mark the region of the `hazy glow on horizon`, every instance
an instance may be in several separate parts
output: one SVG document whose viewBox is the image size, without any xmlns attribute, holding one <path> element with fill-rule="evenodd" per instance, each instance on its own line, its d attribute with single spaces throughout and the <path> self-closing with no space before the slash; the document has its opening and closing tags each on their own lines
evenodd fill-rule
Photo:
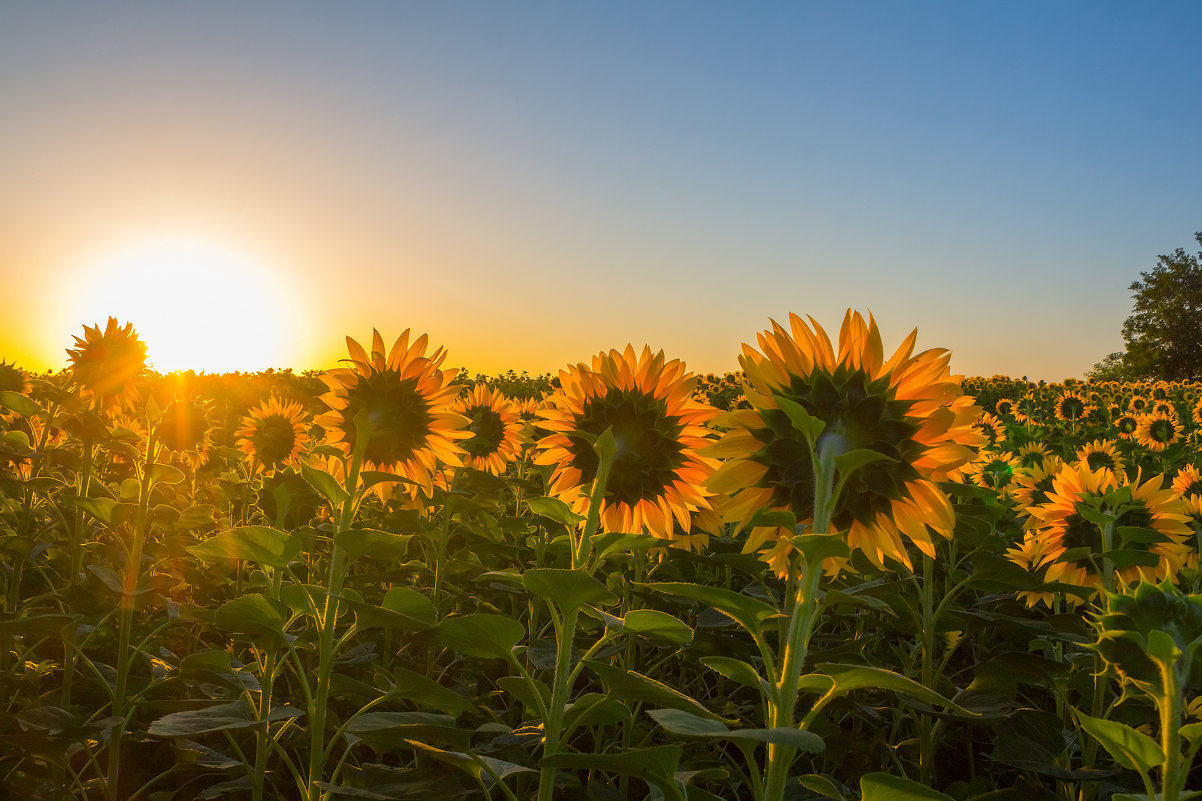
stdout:
<svg viewBox="0 0 1202 801">
<path fill-rule="evenodd" d="M 61 322 L 94 320 L 102 324 L 110 315 L 122 322 L 131 322 L 147 348 L 149 366 L 161 372 L 188 370 L 210 372 L 253 372 L 291 363 L 299 354 L 293 353 L 289 340 L 295 326 L 297 303 L 283 283 L 271 275 L 267 267 L 241 255 L 207 243 L 168 239 L 146 243 L 100 259 L 80 272 L 78 281 L 62 309 Z"/>
<path fill-rule="evenodd" d="M 62 367 L 73 337 L 119 310 L 86 305 L 85 271 L 119 253 L 173 235 L 251 260 L 250 278 L 226 279 L 200 311 L 201 278 L 145 279 L 160 291 L 124 309 L 163 370 L 197 344 L 197 360 L 234 355 L 229 342 L 176 334 L 242 332 L 237 348 L 245 368 L 330 368 L 346 355 L 344 336 L 366 342 L 376 327 L 389 343 L 407 327 L 448 350 L 448 364 L 483 372 L 554 371 L 610 348 L 647 344 L 701 373 L 736 369 L 741 345 L 793 311 L 836 331 L 847 307 L 874 313 L 889 350 L 916 326 L 919 348 L 948 348 L 956 374 L 1073 377 L 1122 346 L 1121 325 L 1131 310 L 1130 283 L 1201 229 L 1202 93 L 1195 56 L 1202 4 L 1167 0 L 1146 5 L 1107 0 L 760 2 L 745 4 L 614 0 L 416 3 L 64 2 L 0 4 L 0 358 L 37 371 Z M 146 317 L 197 305 L 190 323 Z"/>
</svg>

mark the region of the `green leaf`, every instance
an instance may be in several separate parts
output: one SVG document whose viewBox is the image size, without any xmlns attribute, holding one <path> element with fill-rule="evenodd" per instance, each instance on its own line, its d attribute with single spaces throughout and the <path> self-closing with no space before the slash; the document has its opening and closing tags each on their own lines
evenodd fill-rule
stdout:
<svg viewBox="0 0 1202 801">
<path fill-rule="evenodd" d="M 971 717 L 979 717 L 976 713 L 963 708 L 936 692 L 915 681 L 895 672 L 880 668 L 852 665 L 825 663 L 818 666 L 820 676 L 828 676 L 833 682 L 830 691 L 835 696 L 840 696 L 853 691 L 863 689 L 883 689 L 948 708 L 960 714 Z"/>
<path fill-rule="evenodd" d="M 593 536 L 592 541 L 595 555 L 594 559 L 598 563 L 614 553 L 620 551 L 641 551 L 663 544 L 662 540 L 653 535 L 616 532 L 607 532 Z"/>
<path fill-rule="evenodd" d="M 73 501 L 77 507 L 82 509 L 92 515 L 99 520 L 107 524 L 111 524 L 113 510 L 117 504 L 117 501 L 107 498 L 96 498 L 74 497 Z"/>
<path fill-rule="evenodd" d="M 604 694 L 596 693 L 588 693 L 579 698 L 565 709 L 563 720 L 564 739 L 572 731 L 581 726 L 611 725 L 631 719 L 631 711 L 625 704 Z"/>
<path fill-rule="evenodd" d="M 1076 511 L 1081 517 L 1099 527 L 1104 527 L 1113 523 L 1115 519 L 1113 515 L 1090 505 L 1085 503 L 1078 503 L 1076 506 Z"/>
<path fill-rule="evenodd" d="M 682 750 L 679 746 L 657 746 L 646 748 L 625 750 L 619 753 L 593 754 L 559 753 L 545 758 L 539 763 L 542 768 L 563 768 L 614 773 L 632 776 L 657 787 L 672 801 L 684 801 L 684 795 L 676 785 L 675 774 Z"/>
<path fill-rule="evenodd" d="M 247 594 L 227 602 L 217 609 L 214 619 L 215 625 L 224 631 L 250 635 L 254 638 L 265 640 L 277 646 L 287 643 L 287 636 L 284 630 L 288 617 L 288 607 L 284 604 L 261 594 Z"/>
<path fill-rule="evenodd" d="M 811 732 L 792 727 L 782 727 L 767 729 L 730 729 L 720 722 L 705 718 L 677 709 L 654 709 L 647 712 L 664 729 L 677 735 L 721 740 L 734 740 L 770 743 L 809 753 L 819 753 L 826 747 L 821 737 Z"/>
<path fill-rule="evenodd" d="M 431 600 L 418 591 L 404 587 L 393 587 L 386 592 L 380 607 L 387 610 L 400 613 L 432 626 L 437 622 L 437 612 Z"/>
<path fill-rule="evenodd" d="M 535 773 L 534 769 L 506 761 L 469 753 L 442 750 L 420 742 L 411 742 L 413 747 L 420 749 L 422 753 L 436 760 L 465 772 L 480 780 L 485 777 L 484 769 L 486 765 L 501 779 L 516 773 Z"/>
<path fill-rule="evenodd" d="M 1179 730 L 1179 735 L 1191 743 L 1202 736 L 1202 722 L 1184 725 Z"/>
<path fill-rule="evenodd" d="M 182 483 L 185 478 L 185 474 L 180 470 L 170 465 L 154 463 L 147 465 L 147 471 L 153 484 L 162 484 L 173 485 Z"/>
<path fill-rule="evenodd" d="M 557 498 L 551 497 L 536 497 L 527 499 L 526 504 L 534 514 L 543 516 L 560 523 L 570 528 L 575 528 L 579 523 L 584 522 L 586 518 L 573 512 L 567 504 Z"/>
<path fill-rule="evenodd" d="M 303 478 L 329 502 L 332 508 L 336 508 L 350 498 L 349 494 L 333 476 L 306 463 L 302 463 L 301 470 Z"/>
<path fill-rule="evenodd" d="M 617 597 L 603 584 L 583 570 L 578 570 L 543 568 L 536 568 L 525 571 L 522 581 L 528 591 L 540 597 L 547 598 L 563 609 L 568 610 L 577 609 L 586 604 L 612 604 L 617 602 Z"/>
<path fill-rule="evenodd" d="M 647 609 L 636 609 L 627 613 L 623 620 L 623 631 L 662 639 L 676 645 L 685 645 L 692 641 L 693 631 L 688 625 L 673 616 L 663 612 Z"/>
<path fill-rule="evenodd" d="M 861 467 L 879 461 L 897 462 L 898 460 L 877 451 L 869 449 L 854 449 L 845 452 L 834 458 L 835 466 L 840 478 L 845 478 L 853 473 Z"/>
<path fill-rule="evenodd" d="M 256 720 L 253 708 L 242 699 L 229 703 L 216 705 L 197 710 L 189 710 L 169 714 L 151 723 L 147 732 L 152 736 L 165 737 L 188 737 L 216 731 L 244 729 L 263 724 L 302 716 L 305 712 L 288 706 L 277 706 L 272 708 L 266 720 Z"/>
<path fill-rule="evenodd" d="M 807 563 L 816 566 L 828 558 L 846 558 L 850 556 L 850 550 L 845 539 L 841 535 L 807 534 L 794 537 L 791 541 L 792 545 L 802 553 Z"/>
<path fill-rule="evenodd" d="M 952 797 L 939 792 L 911 780 L 882 773 L 870 773 L 861 777 L 860 786 L 863 801 L 955 801 Z"/>
<path fill-rule="evenodd" d="M 1139 771 L 1144 777 L 1164 762 L 1164 756 L 1160 748 L 1154 740 L 1131 727 L 1116 721 L 1094 718 L 1075 710 L 1075 715 L 1083 728 L 1101 744 L 1122 767 Z"/>
<path fill-rule="evenodd" d="M 392 483 L 415 484 L 412 480 L 402 476 L 393 473 L 378 471 L 361 471 L 359 475 L 360 484 L 364 490 L 368 489 L 382 483 Z"/>
<path fill-rule="evenodd" d="M 369 603 L 343 597 L 339 604 L 356 615 L 356 624 L 359 629 L 366 629 L 376 627 L 390 628 L 410 632 L 418 632 L 430 629 L 434 625 L 433 614 L 428 617 L 423 613 L 422 619 L 404 612 L 376 606 Z"/>
<path fill-rule="evenodd" d="M 796 527 L 797 519 L 793 512 L 787 510 L 762 508 L 756 512 L 747 524 L 745 528 L 768 527 L 779 527 L 792 532 Z"/>
<path fill-rule="evenodd" d="M 525 636 L 525 628 L 521 623 L 509 617 L 481 613 L 448 618 L 437 626 L 417 635 L 413 640 L 441 647 L 446 647 L 470 656 L 485 658 L 510 658 L 512 650 Z"/>
<path fill-rule="evenodd" d="M 597 675 L 608 688 L 610 696 L 625 702 L 642 701 L 665 707 L 686 711 L 713 721 L 728 722 L 724 718 L 712 712 L 699 702 L 667 685 L 636 672 L 622 669 L 597 660 L 586 660 L 584 664 Z"/>
<path fill-rule="evenodd" d="M 763 621 L 779 614 L 775 608 L 763 602 L 742 594 L 721 588 L 711 587 L 682 582 L 662 582 L 660 583 L 635 583 L 635 585 L 660 593 L 685 597 L 716 609 L 734 620 L 750 633 L 756 636 Z"/>
<path fill-rule="evenodd" d="M 771 695 L 771 688 L 750 663 L 735 658 L 716 656 L 707 656 L 698 660 L 704 665 L 714 670 L 722 675 L 743 685 L 761 692 L 767 697 Z"/>
<path fill-rule="evenodd" d="M 34 401 L 25 395 L 12 391 L 0 391 L 0 404 L 9 409 L 27 418 L 37 416 L 45 417 L 45 411 Z"/>
<path fill-rule="evenodd" d="M 1161 557 L 1157 553 L 1145 550 L 1129 549 L 1120 549 L 1100 553 L 1100 557 L 1111 560 L 1116 570 L 1124 570 L 1135 566 L 1152 567 L 1158 565 Z"/>
<path fill-rule="evenodd" d="M 780 395 L 774 395 L 773 399 L 781 410 L 786 414 L 795 428 L 803 433 L 812 446 L 825 428 L 825 422 L 809 414 L 807 410 L 795 401 Z"/>
<path fill-rule="evenodd" d="M 241 527 L 218 533 L 201 543 L 186 549 L 202 561 L 217 562 L 229 559 L 240 559 L 271 567 L 283 568 L 300 557 L 302 546 L 300 540 L 290 534 L 271 527 L 255 525 Z"/>
<path fill-rule="evenodd" d="M 838 801 L 844 801 L 844 797 L 840 789 L 831 780 L 824 776 L 817 774 L 808 774 L 800 778 L 800 783 L 808 790 L 824 797 L 835 799 Z"/>
<path fill-rule="evenodd" d="M 348 556 L 349 563 L 365 556 L 380 559 L 398 559 L 406 555 L 409 541 L 412 535 L 402 535 L 374 529 L 350 529 L 334 536 L 335 545 L 344 549 Z"/>
<path fill-rule="evenodd" d="M 456 716 L 472 710 L 476 707 L 472 701 L 443 686 L 436 681 L 398 666 L 393 672 L 394 685 L 392 692 L 395 696 L 411 700 L 415 702 Z"/>
<path fill-rule="evenodd" d="M 427 742 L 433 739 L 464 751 L 470 746 L 471 730 L 456 727 L 453 716 L 416 712 L 369 712 L 354 717 L 346 724 L 346 731 L 375 746 L 412 747 L 414 742 Z"/>
<path fill-rule="evenodd" d="M 545 683 L 537 680 L 528 680 L 524 677 L 516 676 L 508 676 L 497 679 L 496 683 L 502 690 L 516 698 L 529 712 L 531 716 L 539 715 L 539 709 L 545 709 L 550 704 L 551 690 Z"/>
</svg>

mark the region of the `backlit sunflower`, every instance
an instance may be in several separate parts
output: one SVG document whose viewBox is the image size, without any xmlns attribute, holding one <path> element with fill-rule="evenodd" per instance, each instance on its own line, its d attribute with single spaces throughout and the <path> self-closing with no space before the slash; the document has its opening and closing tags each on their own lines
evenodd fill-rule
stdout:
<svg viewBox="0 0 1202 801">
<path fill-rule="evenodd" d="M 1015 403 L 1010 413 L 1016 421 L 1028 425 L 1038 425 L 1041 417 L 1041 400 L 1034 390 L 1028 390 Z"/>
<path fill-rule="evenodd" d="M 450 384 L 456 369 L 439 369 L 447 355 L 441 347 L 427 358 L 428 337 L 423 334 L 410 344 L 407 328 L 387 352 L 381 335 L 373 329 L 372 351 L 370 355 L 354 340 L 347 336 L 350 367 L 333 370 L 321 377 L 330 390 L 321 398 L 331 410 L 315 419 L 327 432 L 328 438 L 350 456 L 358 445 L 363 448 L 364 460 L 369 468 L 395 473 L 431 490 L 436 465 L 461 466 L 463 451 L 457 441 L 474 436 L 465 430 L 468 420 L 452 408 L 459 387 Z M 370 425 L 366 433 L 357 430 L 355 419 L 363 411 Z"/>
<path fill-rule="evenodd" d="M 591 367 L 579 364 L 559 374 L 561 390 L 546 399 L 537 426 L 550 432 L 537 443 L 536 464 L 555 466 L 547 490 L 583 514 L 589 502 L 587 495 L 596 476 L 599 460 L 591 441 L 611 428 L 618 448 L 600 510 L 600 530 L 637 533 L 645 531 L 666 540 L 674 540 L 675 522 L 688 535 L 692 529 L 694 514 L 711 508 L 711 493 L 701 487 L 718 466 L 715 460 L 697 452 L 709 444 L 705 424 L 717 416 L 717 410 L 691 398 L 696 379 L 679 360 L 666 361 L 662 351 L 653 355 L 648 346 L 638 356 L 629 344 L 623 352 L 614 350 L 594 356 Z"/>
<path fill-rule="evenodd" d="M 161 418 L 154 428 L 155 440 L 161 447 L 171 452 L 176 460 L 188 464 L 195 469 L 203 462 L 208 450 L 211 424 L 208 419 L 208 408 L 203 402 L 193 399 L 180 399 L 172 402 L 163 409 Z"/>
<path fill-rule="evenodd" d="M 1184 498 L 1195 496 L 1202 497 L 1202 474 L 1194 464 L 1185 464 L 1178 471 L 1171 485 L 1173 491 Z"/>
<path fill-rule="evenodd" d="M 29 392 L 28 374 L 15 364 L 11 364 L 4 360 L 0 360 L 0 391 L 9 391 L 24 395 Z"/>
<path fill-rule="evenodd" d="M 1169 488 L 1162 489 L 1163 476 L 1158 475 L 1141 484 L 1122 487 L 1113 472 L 1104 467 L 1092 472 L 1083 462 L 1064 467 L 1054 480 L 1054 487 L 1048 502 L 1032 510 L 1039 518 L 1035 530 L 1047 582 L 1061 582 L 1080 587 L 1102 588 L 1105 582 L 1098 572 L 1104 551 L 1113 550 L 1137 550 L 1150 552 L 1158 557 L 1156 566 L 1133 565 L 1116 569 L 1115 576 L 1126 585 L 1140 579 L 1158 581 L 1176 573 L 1191 551 L 1185 542 L 1191 534 L 1181 498 Z M 1084 505 L 1112 516 L 1112 542 L 1104 543 L 1100 526 L 1080 514 Z M 1141 538 L 1140 531 L 1149 529 L 1156 532 L 1160 541 L 1149 542 Z"/>
<path fill-rule="evenodd" d="M 1021 446 L 1015 455 L 1022 466 L 1027 467 L 1038 466 L 1049 454 L 1049 452 L 1044 444 L 1039 442 L 1032 442 Z"/>
<path fill-rule="evenodd" d="M 1137 442 L 1153 452 L 1162 452 L 1182 438 L 1183 428 L 1176 416 L 1161 412 L 1144 415 L 1140 417 L 1134 438 Z"/>
<path fill-rule="evenodd" d="M 1009 398 L 1000 398 L 994 403 L 996 414 L 999 418 L 1004 419 L 1011 415 L 1015 405 L 1013 400 Z"/>
<path fill-rule="evenodd" d="M 237 447 L 251 458 L 256 468 L 269 469 L 286 465 L 294 465 L 309 441 L 306 425 L 308 416 L 300 404 L 295 402 L 284 402 L 273 395 L 243 417 L 241 427 L 235 432 Z"/>
<path fill-rule="evenodd" d="M 1093 407 L 1077 390 L 1067 389 L 1058 396 L 1054 406 L 1054 412 L 1057 419 L 1067 422 L 1074 423 L 1082 421 L 1093 411 Z"/>
<path fill-rule="evenodd" d="M 993 415 L 985 411 L 972 425 L 984 439 L 984 447 L 994 448 L 1006 440 L 1006 430 L 1003 422 Z"/>
<path fill-rule="evenodd" d="M 1099 439 L 1084 445 L 1075 452 L 1075 459 L 1086 463 L 1091 471 L 1103 467 L 1107 468 L 1118 474 L 1122 473 L 1125 468 L 1125 463 L 1117 450 L 1116 443 L 1110 440 Z"/>
<path fill-rule="evenodd" d="M 137 398 L 134 382 L 145 371 L 146 347 L 134 330 L 131 322 L 120 328 L 115 317 L 109 317 L 104 332 L 100 331 L 99 324 L 91 328 L 84 326 L 84 338 L 75 337 L 75 348 L 67 350 L 71 365 L 71 374 L 85 396 L 93 399 L 96 406 L 103 408 L 130 406 Z"/>
<path fill-rule="evenodd" d="M 740 360 L 745 375 L 744 390 L 750 409 L 730 411 L 717 422 L 730 430 L 706 453 L 727 459 L 706 486 L 732 498 L 721 510 L 724 518 L 743 529 L 760 509 L 789 509 L 801 521 L 812 519 L 815 481 L 809 443 L 781 406 L 783 400 L 798 404 L 825 425 L 817 446 L 847 451 L 868 448 L 888 458 L 863 466 L 849 476 L 832 518 L 832 526 L 879 567 L 887 557 L 911 566 L 903 536 L 931 557 L 935 551 L 930 530 L 950 538 L 954 521 L 951 504 L 937 484 L 974 458 L 981 438 L 972 425 L 979 411 L 948 370 L 949 352 L 937 348 L 914 355 L 915 330 L 886 361 L 876 321 L 848 310 L 843 322 L 836 351 L 824 330 L 811 318 L 812 328 L 796 315 L 790 315 L 791 333 L 775 322 L 758 337 L 759 351 L 746 344 Z M 753 527 L 743 551 L 769 551 L 771 568 L 780 576 L 788 572 L 793 531 L 777 527 Z"/>
<path fill-rule="evenodd" d="M 1115 418 L 1114 423 L 1114 427 L 1118 436 L 1122 439 L 1129 440 L 1134 440 L 1139 426 L 1139 420 L 1138 416 L 1132 413 L 1124 413 Z"/>
<path fill-rule="evenodd" d="M 468 467 L 498 475 L 504 474 L 509 463 L 516 459 L 522 443 L 522 424 L 517 403 L 505 397 L 500 391 L 489 388 L 485 383 L 475 384 L 470 392 L 455 403 L 454 409 L 469 420 L 466 430 L 473 435 L 459 443 L 464 451 L 463 464 Z"/>
<path fill-rule="evenodd" d="M 1009 488 L 1015 472 L 1022 464 L 1008 451 L 982 451 L 978 457 L 963 468 L 964 477 L 975 485 L 997 491 L 999 495 L 1005 497 L 1009 495 Z"/>
<path fill-rule="evenodd" d="M 1014 470 L 1009 490 L 1017 511 L 1026 518 L 1027 524 L 1038 519 L 1031 515 L 1031 507 L 1036 507 L 1047 502 L 1053 489 L 1054 479 L 1065 464 L 1058 456 L 1050 455 L 1043 458 L 1039 464 L 1030 466 L 1021 466 Z"/>
</svg>

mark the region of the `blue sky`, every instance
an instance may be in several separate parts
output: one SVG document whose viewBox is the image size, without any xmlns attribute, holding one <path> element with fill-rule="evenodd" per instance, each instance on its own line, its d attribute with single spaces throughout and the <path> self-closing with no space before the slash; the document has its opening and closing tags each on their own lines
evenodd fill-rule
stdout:
<svg viewBox="0 0 1202 801">
<path fill-rule="evenodd" d="M 450 349 L 450 363 L 481 370 L 554 370 L 606 348 L 646 343 L 702 372 L 734 369 L 741 344 L 793 311 L 836 329 L 846 307 L 873 311 L 890 346 L 917 326 L 919 347 L 949 347 L 956 373 L 1076 377 L 1121 344 L 1120 326 L 1132 307 L 1128 284 L 1202 229 L 1202 67 L 1196 58 L 1202 3 L 1023 2 L 761 3 L 673 2 L 480 2 L 426 3 L 33 3 L 0 5 L 0 269 L 11 292 L 0 294 L 0 355 L 38 369 L 59 365 L 72 337 L 103 314 L 78 297 L 88 266 L 147 240 L 170 236 L 206 242 L 246 255 L 288 290 L 272 297 L 233 284 L 227 305 L 211 303 L 207 330 L 233 331 L 257 309 L 284 304 L 272 323 L 289 343 L 268 366 L 321 367 L 344 355 L 343 335 L 365 341 L 376 326 L 389 340 L 410 326 Z M 137 302 L 184 309 L 188 296 L 165 275 Z"/>
</svg>

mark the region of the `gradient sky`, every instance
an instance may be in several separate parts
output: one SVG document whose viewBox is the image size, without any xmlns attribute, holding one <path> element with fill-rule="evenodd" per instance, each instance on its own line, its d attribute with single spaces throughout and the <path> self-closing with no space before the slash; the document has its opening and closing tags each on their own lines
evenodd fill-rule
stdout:
<svg viewBox="0 0 1202 801">
<path fill-rule="evenodd" d="M 1121 324 L 1132 308 L 1128 284 L 1202 229 L 1202 63 L 1197 59 L 1202 2 L 1055 2 L 632 2 L 49 2 L 0 4 L 0 356 L 37 370 L 62 366 L 73 337 L 103 318 L 87 304 L 113 255 L 170 237 L 228 250 L 256 267 L 244 282 L 215 274 L 210 316 L 187 333 L 217 352 L 255 319 L 283 338 L 265 367 L 326 368 L 345 355 L 344 335 L 367 342 L 374 326 L 390 341 L 408 326 L 448 348 L 450 364 L 486 372 L 555 370 L 609 348 L 646 343 L 700 372 L 734 369 L 742 343 L 790 312 L 809 314 L 835 332 L 847 306 L 875 313 L 889 349 L 916 326 L 919 348 L 949 347 L 954 373 L 1057 379 L 1079 375 L 1121 344 Z M 165 269 L 161 281 L 148 277 L 136 303 L 180 312 L 204 293 Z"/>
</svg>

